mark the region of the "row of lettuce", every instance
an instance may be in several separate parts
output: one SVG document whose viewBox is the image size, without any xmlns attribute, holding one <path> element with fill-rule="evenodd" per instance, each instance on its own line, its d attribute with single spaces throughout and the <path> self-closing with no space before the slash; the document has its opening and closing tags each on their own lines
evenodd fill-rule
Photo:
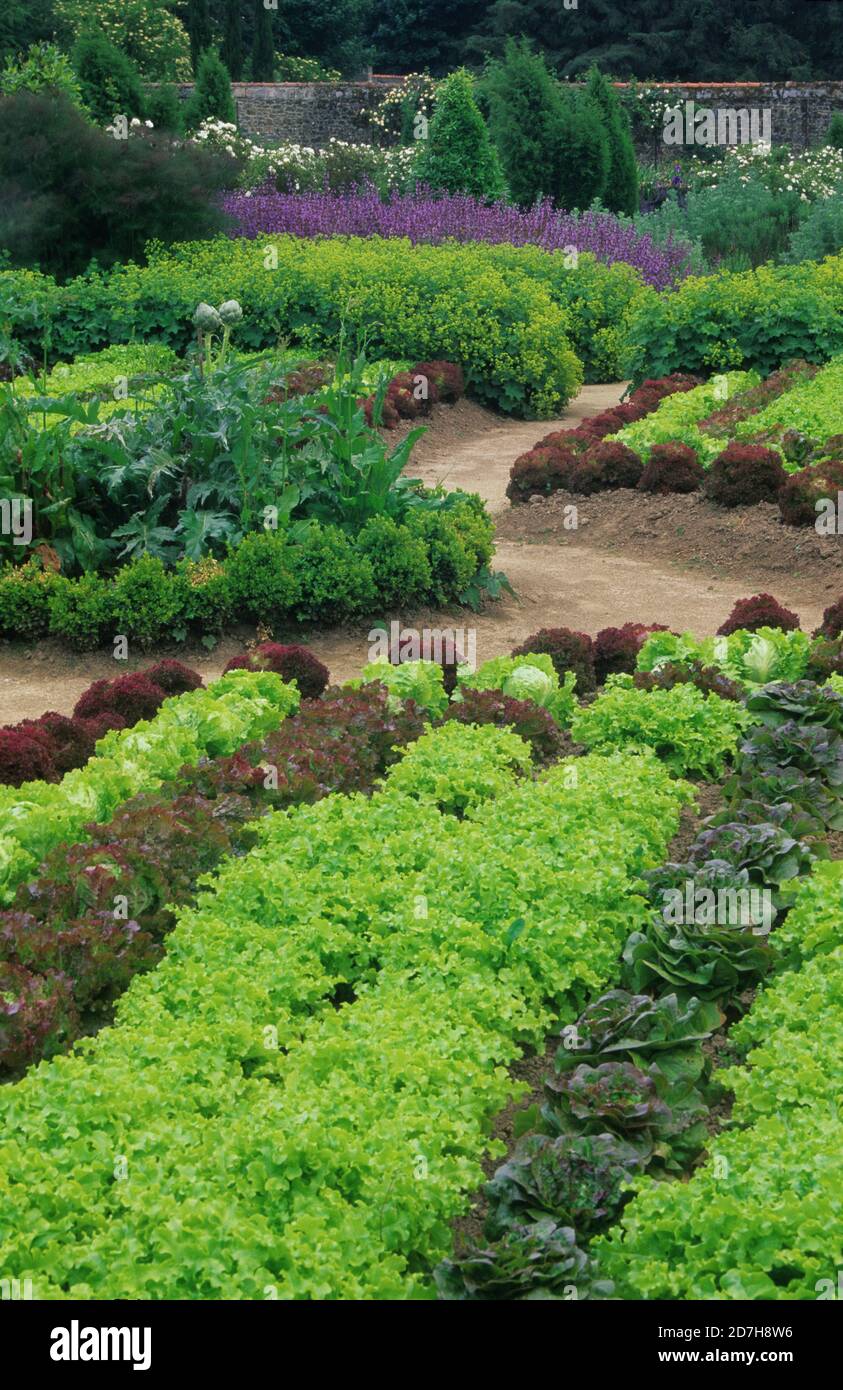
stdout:
<svg viewBox="0 0 843 1390">
<path fill-rule="evenodd" d="M 0 754 L 7 753 L 17 775 L 26 765 L 40 771 L 50 742 L 64 756 L 79 752 L 78 726 L 86 733 L 100 720 L 107 730 L 89 761 L 60 777 L 54 760 L 52 780 L 24 781 L 19 774 L 0 794 L 4 831 L 0 841 L 3 960 L 21 973 L 6 977 L 7 1013 L 0 1059 L 8 1071 L 72 1042 L 90 1011 L 103 1016 L 132 975 L 156 959 L 172 918 L 162 909 L 194 891 L 197 875 L 230 851 L 249 816 L 349 786 L 360 789 L 352 769 L 366 766 L 365 787 L 387 766 L 391 736 L 399 743 L 396 709 L 403 711 L 416 734 L 420 718 L 513 728 L 539 764 L 560 756 L 568 727 L 577 741 L 601 753 L 620 745 L 655 750 L 673 772 L 720 777 L 746 721 L 740 694 L 772 679 L 804 674 L 814 660 L 828 673 L 828 651 L 837 652 L 837 643 L 764 627 L 705 641 L 631 624 L 590 638 L 562 629 L 541 631 L 510 656 L 491 659 L 474 672 L 464 666 L 445 670 L 435 662 L 373 663 L 343 696 L 320 702 L 329 673 L 306 649 L 266 643 L 229 663 L 229 673 L 205 691 L 194 674 L 171 662 L 95 685 L 81 697 L 73 720 L 54 715 L 0 732 Z M 823 804 L 817 783 L 791 776 L 786 793 L 803 807 Z M 381 725 L 375 760 L 352 745 L 356 719 L 370 742 Z M 349 692 L 355 686 L 374 700 L 371 726 Z M 592 691 L 598 679 L 607 683 L 596 702 L 578 707 L 575 690 Z M 308 698 L 306 709 L 277 727 L 298 700 L 297 688 Z M 189 693 L 168 699 L 154 677 Z M 337 755 L 338 729 L 351 742 Z M 455 810 L 472 804 L 469 785 Z M 609 674 L 620 666 L 637 674 Z"/>
<path fill-rule="evenodd" d="M 406 1298 L 430 1293 L 424 1271 L 449 1248 L 450 1223 L 479 1179 L 489 1119 L 513 1091 L 505 1069 L 527 1041 L 537 1043 L 554 1015 L 606 985 L 629 921 L 642 915 L 636 877 L 661 857 L 685 794 L 653 755 L 579 758 L 575 787 L 563 762 L 534 781 L 514 776 L 530 757 L 525 743 L 508 730 L 452 724 L 419 738 L 372 797 L 336 796 L 263 819 L 252 852 L 227 862 L 195 906 L 181 911 L 159 968 L 135 978 L 118 1005 L 115 1026 L 1 1091 L 0 1231 L 7 1274 L 31 1281 L 35 1297 Z"/>
<path fill-rule="evenodd" d="M 843 702 L 838 679 L 825 687 L 806 680 L 751 684 L 734 714 L 742 735 L 724 791 L 725 808 L 708 819 L 682 861 L 645 873 L 648 922 L 632 930 L 622 951 L 618 987 L 590 1003 L 573 1026 L 562 1027 L 555 1073 L 544 1082 L 545 1103 L 524 1113 L 517 1128 L 523 1137 L 487 1186 L 486 1244 L 443 1262 L 435 1273 L 441 1296 L 450 1299 L 812 1299 L 835 1296 L 840 1250 L 840 991 L 843 960 L 843 864 L 823 862 L 822 835 L 843 824 Z M 660 632 L 644 643 L 641 665 L 654 675 L 703 670 L 693 655 L 707 645 Z M 773 977 L 728 1036 L 728 1048 L 745 1058 L 743 1066 L 711 1070 L 724 1020 L 740 1016 L 768 975 Z M 613 728 L 612 747 L 639 748 L 644 724 L 627 716 Z M 713 1111 L 732 1091 L 737 1098 L 725 1133 Z M 668 746 L 661 750 L 677 769 L 700 767 L 698 753 L 678 759 Z M 710 641 L 730 668 L 727 637 Z M 617 677 L 611 695 L 623 696 L 629 677 Z M 707 775 L 719 772 L 713 757 Z"/>
<path fill-rule="evenodd" d="M 283 237 L 186 244 L 153 252 L 147 266 L 127 265 L 58 285 L 49 277 L 26 271 L 3 272 L 0 289 L 15 336 L 40 359 L 47 330 L 50 351 L 62 358 L 139 338 L 183 351 L 190 341 L 190 321 L 197 303 L 238 300 L 246 317 L 239 338 L 247 349 L 274 346 L 280 333 L 294 346 L 318 353 L 334 353 L 343 331 L 368 342 L 370 353 L 387 358 L 444 357 L 463 366 L 471 394 L 505 412 L 548 416 L 560 412 L 583 381 L 659 377 L 678 371 L 709 373 L 739 368 L 768 374 L 793 357 L 825 362 L 843 348 L 843 281 L 840 258 L 686 280 L 676 291 L 659 294 L 624 262 L 606 266 L 587 253 L 573 256 L 532 246 L 475 243 L 432 246 L 399 239 L 341 237 L 318 240 Z"/>
<path fill-rule="evenodd" d="M 86 770 L 100 788 L 109 752 L 127 749 L 122 794 L 140 791 L 104 829 L 61 829 L 65 842 L 4 917 L 4 940 L 34 943 L 60 967 L 72 958 L 81 912 L 118 932 L 113 903 L 139 909 L 139 953 L 98 999 L 89 955 L 85 1002 L 100 1007 L 128 984 L 113 1027 L 4 1089 L 2 1241 L 10 1275 L 32 1279 L 37 1297 L 429 1297 L 428 1267 L 448 1251 L 451 1221 L 479 1181 L 489 1117 L 514 1089 L 502 1069 L 560 1019 L 591 1040 L 584 1056 L 563 1046 L 567 1075 L 552 1082 L 546 1126 L 494 1179 L 493 1249 L 440 1269 L 445 1297 L 560 1296 L 560 1280 L 579 1297 L 649 1296 L 669 1268 L 674 1297 L 696 1296 L 694 1228 L 709 1197 L 689 1183 L 647 1184 L 628 1209 L 641 1259 L 582 1249 L 622 1206 L 630 1172 L 675 1172 L 699 1152 L 711 1081 L 700 1045 L 722 1021 L 718 1006 L 767 972 L 776 955 L 790 967 L 834 947 L 838 922 L 833 901 L 818 924 L 792 913 L 769 942 L 753 928 L 670 931 L 656 908 L 667 886 L 772 887 L 776 894 L 812 862 L 814 852 L 799 836 L 837 823 L 843 698 L 832 684 L 765 682 L 776 662 L 790 678 L 807 664 L 812 646 L 803 633 L 769 630 L 707 640 L 641 630 L 637 674 L 616 674 L 593 703 L 576 707 L 573 671 L 561 678 L 547 652 L 499 658 L 460 676 L 451 702 L 434 663 L 373 664 L 359 681 L 296 710 L 298 693 L 271 672 L 231 672 L 218 686 L 168 701 L 151 724 L 109 734 Z M 778 1270 L 781 1241 L 802 1242 L 775 1288 L 800 1298 L 838 1236 L 832 1219 L 817 1236 L 809 1216 L 822 1199 L 820 1171 L 800 1208 L 776 1207 L 777 1243 L 744 1222 L 744 1265 L 720 1268 L 713 1297 L 761 1296 L 746 1270 Z M 686 864 L 656 870 L 692 791 L 674 773 L 721 775 L 742 741 L 725 814 L 699 836 Z M 177 768 L 180 751 L 137 787 L 129 781 L 136 736 L 157 748 L 156 726 L 196 732 L 193 768 Z M 687 1275 L 633 1223 L 645 1202 L 691 1202 L 682 1228 L 665 1210 L 664 1231 L 689 1230 Z M 532 755 L 553 755 L 542 722 L 594 750 L 529 778 Z M 35 795 L 62 796 L 64 785 L 19 790 L 22 807 Z M 815 1151 L 825 1160 L 835 1123 L 831 1111 Z M 755 1175 L 757 1190 L 779 1191 L 783 1177 Z M 743 1192 L 721 1191 L 723 1220 Z M 619 978 L 627 989 L 588 1003 Z M 829 866 L 816 893 L 840 884 Z M 259 737 L 230 757 L 230 749 L 256 729 Z M 819 1096 L 827 1073 L 820 1066 L 811 1079 Z M 421 734 L 423 715 L 447 721 Z M 793 1106 L 808 1104 L 796 1075 Z M 224 720 L 210 719 L 211 691 Z"/>
<path fill-rule="evenodd" d="M 843 383 L 843 357 L 837 355 L 821 369 L 805 360 L 793 360 L 763 379 L 757 371 L 731 371 L 702 382 L 692 377 L 647 381 L 620 406 L 585 419 L 572 428 L 550 432 L 514 461 L 507 492 L 513 504 L 562 490 L 585 496 L 621 486 L 651 493 L 703 493 L 709 501 L 728 508 L 762 502 L 777 503 L 784 524 L 816 525 L 823 500 L 836 506 L 837 492 L 843 482 L 843 411 L 840 406 Z M 645 409 L 656 386 L 662 398 Z"/>
</svg>

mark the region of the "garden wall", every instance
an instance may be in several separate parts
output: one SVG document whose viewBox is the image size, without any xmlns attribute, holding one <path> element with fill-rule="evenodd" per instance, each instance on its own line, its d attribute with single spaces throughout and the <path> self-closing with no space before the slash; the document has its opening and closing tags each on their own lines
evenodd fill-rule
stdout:
<svg viewBox="0 0 843 1390">
<path fill-rule="evenodd" d="M 385 91 L 401 82 L 399 77 L 375 74 L 369 80 L 332 83 L 234 83 L 233 88 L 239 124 L 244 133 L 264 144 L 290 141 L 319 148 L 333 137 L 348 141 L 370 141 L 371 129 L 360 120 L 361 109 L 378 104 Z M 772 142 L 801 150 L 823 138 L 833 109 L 843 109 L 843 80 L 808 83 L 656 84 L 680 104 L 692 99 L 698 107 L 717 109 L 752 107 L 772 110 Z M 647 160 L 669 160 L 675 156 L 675 147 L 662 144 L 660 124 L 655 133 L 637 138 L 638 154 Z M 184 83 L 180 93 L 186 98 L 193 86 Z"/>
</svg>

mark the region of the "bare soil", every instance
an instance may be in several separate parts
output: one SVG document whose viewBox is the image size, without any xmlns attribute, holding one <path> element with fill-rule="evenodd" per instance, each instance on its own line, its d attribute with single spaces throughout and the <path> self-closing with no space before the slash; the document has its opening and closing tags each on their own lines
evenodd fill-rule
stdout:
<svg viewBox="0 0 843 1390">
<path fill-rule="evenodd" d="M 506 573 L 518 594 L 487 605 L 478 616 L 462 609 L 376 614 L 353 626 L 319 630 L 278 628 L 276 640 L 306 642 L 340 682 L 357 674 L 368 658 L 368 633 L 374 622 L 392 616 L 413 627 L 469 627 L 475 630 L 478 661 L 506 652 L 543 626 L 567 626 L 594 634 L 603 627 L 637 620 L 710 635 L 723 622 L 738 598 L 767 590 L 799 614 L 806 629 L 818 626 L 823 609 L 843 591 L 843 543 L 816 536 L 815 531 L 780 527 L 769 506 L 726 512 L 694 497 L 650 498 L 625 490 L 584 499 L 567 496 L 512 509 L 504 494 L 513 460 L 552 429 L 568 426 L 618 401 L 624 384 L 585 386 L 562 421 L 512 422 L 466 399 L 451 407 L 438 405 L 413 453 L 409 475 L 482 495 L 499 526 L 494 566 Z M 176 655 L 211 680 L 255 633 L 245 626 L 210 653 L 202 646 L 161 649 L 150 655 L 135 650 L 127 663 L 116 664 L 108 652 L 76 653 L 50 641 L 29 648 L 0 642 L 0 724 L 37 716 L 49 709 L 67 714 L 92 680 L 144 667 L 157 655 Z M 569 532 L 562 525 L 565 501 L 578 505 L 578 530 Z M 405 430 L 387 432 L 395 443 Z"/>
</svg>

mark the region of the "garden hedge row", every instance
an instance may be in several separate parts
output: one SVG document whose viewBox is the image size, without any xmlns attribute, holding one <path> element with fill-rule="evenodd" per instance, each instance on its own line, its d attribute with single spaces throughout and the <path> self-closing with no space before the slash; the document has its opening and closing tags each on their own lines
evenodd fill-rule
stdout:
<svg viewBox="0 0 843 1390">
<path fill-rule="evenodd" d="M 337 527 L 312 522 L 292 541 L 281 532 L 252 532 L 224 559 L 183 560 L 171 571 L 158 559 L 147 555 L 127 565 L 111 579 L 89 574 L 73 580 L 32 565 L 0 569 L 0 638 L 34 640 L 50 635 L 81 648 L 94 648 L 120 634 L 144 647 L 193 636 L 214 635 L 239 620 L 267 624 L 306 622 L 335 623 L 384 608 L 456 602 L 493 554 L 493 525 L 477 497 L 438 510 L 411 508 L 403 524 L 383 516 L 372 518 L 354 538 Z"/>
<path fill-rule="evenodd" d="M 462 364 L 471 393 L 505 412 L 550 416 L 561 411 L 582 384 L 582 366 L 568 340 L 571 317 L 555 298 L 550 272 L 540 277 L 520 270 L 505 249 L 478 245 L 414 246 L 408 240 L 372 238 L 302 239 L 279 237 L 259 241 L 220 239 L 151 250 L 148 266 L 123 265 L 106 274 L 80 277 L 60 287 L 50 278 L 33 272 L 6 272 L 0 275 L 0 295 L 8 304 L 15 331 L 40 359 L 45 322 L 50 323 L 50 350 L 63 357 L 134 339 L 160 342 L 182 352 L 193 334 L 191 319 L 198 303 L 237 299 L 245 312 L 235 339 L 240 348 L 263 349 L 284 341 L 318 354 L 336 350 L 343 329 L 366 342 L 370 355 L 415 360 L 444 358 Z M 552 253 L 542 253 L 550 267 Z"/>
<path fill-rule="evenodd" d="M 685 280 L 675 292 L 663 294 L 644 288 L 631 304 L 627 321 L 626 373 L 636 382 L 647 376 L 661 376 L 679 369 L 688 372 L 724 371 L 735 368 L 758 369 L 764 376 L 795 357 L 821 363 L 843 349 L 843 256 L 831 256 L 820 262 L 805 262 L 792 266 L 764 265 L 755 270 L 736 274 L 726 272 Z"/>
</svg>

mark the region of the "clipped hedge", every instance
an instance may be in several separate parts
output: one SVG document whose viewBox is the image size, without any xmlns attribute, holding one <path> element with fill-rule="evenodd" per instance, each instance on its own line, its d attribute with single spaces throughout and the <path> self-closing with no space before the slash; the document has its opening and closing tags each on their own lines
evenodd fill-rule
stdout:
<svg viewBox="0 0 843 1390">
<path fill-rule="evenodd" d="M 514 414 L 550 416 L 561 411 L 582 384 L 582 367 L 568 340 L 569 316 L 542 279 L 509 263 L 502 250 L 475 244 L 432 246 L 401 239 L 365 238 L 299 239 L 282 236 L 257 240 L 225 238 L 150 250 L 150 264 L 117 266 L 110 274 L 79 277 L 60 287 L 50 278 L 33 272 L 0 273 L 0 293 L 11 302 L 10 316 L 17 334 L 32 351 L 40 352 L 43 320 L 51 320 L 51 349 L 63 357 L 134 339 L 159 342 L 182 352 L 193 338 L 191 319 L 197 304 L 236 298 L 245 310 L 237 341 L 245 349 L 274 347 L 279 337 L 316 355 L 336 350 L 342 330 L 366 341 L 370 355 L 405 359 L 444 358 L 462 365 L 469 391 L 492 406 Z"/>
<path fill-rule="evenodd" d="M 385 516 L 374 518 L 354 538 L 335 526 L 313 522 L 291 542 L 282 532 L 261 531 L 248 534 L 225 560 L 184 560 L 168 571 L 160 560 L 146 555 L 122 568 L 112 579 L 89 574 L 73 580 L 30 565 L 0 569 L 0 638 L 34 641 L 49 635 L 82 648 L 95 648 L 120 633 L 146 649 L 158 642 L 215 634 L 239 620 L 271 624 L 307 622 L 335 623 L 389 606 L 457 603 L 479 570 L 488 564 L 493 552 L 493 525 L 479 499 L 469 498 L 438 510 L 411 508 L 403 524 Z"/>
<path fill-rule="evenodd" d="M 160 968 L 134 980 L 120 1002 L 116 1026 L 0 1091 L 0 1237 L 7 1276 L 31 1280 L 37 1298 L 405 1298 L 433 1296 L 422 1272 L 451 1246 L 450 1222 L 482 1179 L 480 1158 L 489 1147 L 488 1122 L 514 1088 L 502 1069 L 562 1011 L 568 1012 L 613 976 L 621 943 L 646 906 L 635 891 L 638 874 L 661 858 L 687 794 L 653 758 L 622 756 L 577 759 L 577 786 L 563 763 L 536 782 L 524 777 L 460 817 L 443 814 L 427 794 L 427 773 L 416 779 L 412 795 L 389 783 L 371 799 L 339 796 L 263 819 L 258 848 L 228 863 L 195 909 L 182 911 Z M 462 728 L 465 750 L 484 748 L 500 770 L 511 758 L 510 748 L 492 752 L 488 730 Z M 457 758 L 446 772 L 455 791 L 461 782 Z M 442 875 L 442 862 L 459 863 L 459 875 Z M 402 782 L 413 781 L 411 751 Z"/>
<path fill-rule="evenodd" d="M 736 368 L 757 369 L 766 375 L 794 357 L 821 363 L 843 349 L 843 256 L 829 256 L 822 263 L 805 262 L 795 266 L 764 265 L 753 271 L 689 278 L 673 293 L 661 295 L 644 288 L 631 304 L 627 324 L 626 372 L 635 381 L 680 370 L 693 372 L 724 371 Z"/>
</svg>

